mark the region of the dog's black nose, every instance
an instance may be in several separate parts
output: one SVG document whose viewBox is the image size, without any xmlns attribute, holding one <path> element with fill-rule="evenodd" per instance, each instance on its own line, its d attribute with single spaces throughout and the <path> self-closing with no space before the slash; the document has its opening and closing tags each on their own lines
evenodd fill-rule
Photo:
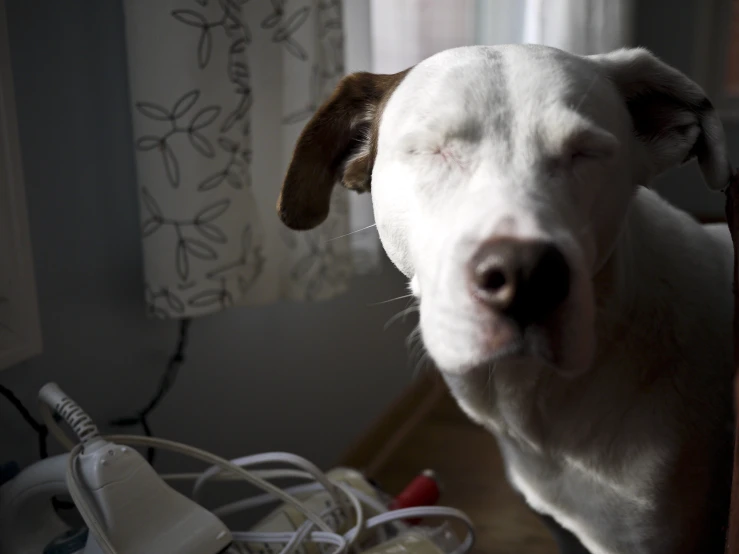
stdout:
<svg viewBox="0 0 739 554">
<path fill-rule="evenodd" d="M 569 292 L 570 280 L 570 270 L 567 262 L 561 251 L 551 243 L 507 238 L 499 238 L 487 242 L 479 249 L 470 262 L 469 271 L 473 294 L 490 308 L 513 319 L 522 327 L 545 318 L 565 300 Z"/>
</svg>

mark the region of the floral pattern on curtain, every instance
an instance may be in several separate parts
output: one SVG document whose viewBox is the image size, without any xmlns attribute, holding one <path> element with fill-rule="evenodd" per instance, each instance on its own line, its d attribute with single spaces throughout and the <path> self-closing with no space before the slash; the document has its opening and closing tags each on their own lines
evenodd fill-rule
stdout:
<svg viewBox="0 0 739 554">
<path fill-rule="evenodd" d="M 341 0 L 125 0 L 125 8 L 132 120 L 140 202 L 146 299 L 149 315 L 162 318 L 181 318 L 207 314 L 230 306 L 272 302 L 280 299 L 323 300 L 343 292 L 363 259 L 371 267 L 376 261 L 369 251 L 363 257 L 349 237 L 351 217 L 346 191 L 337 187 L 329 220 L 312 232 L 298 233 L 284 229 L 276 216 L 274 205 L 296 139 L 303 126 L 344 74 Z"/>
</svg>

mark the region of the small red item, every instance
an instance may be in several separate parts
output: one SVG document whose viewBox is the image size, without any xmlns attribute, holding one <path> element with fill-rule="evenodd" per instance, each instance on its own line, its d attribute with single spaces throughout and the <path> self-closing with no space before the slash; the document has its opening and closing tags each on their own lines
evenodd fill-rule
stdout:
<svg viewBox="0 0 739 554">
<path fill-rule="evenodd" d="M 414 507 L 418 507 L 431 506 L 436 504 L 440 498 L 441 490 L 439 481 L 435 473 L 431 470 L 427 469 L 411 481 L 400 494 L 393 499 L 389 507 L 392 510 Z M 416 525 L 421 521 L 416 519 L 406 521 L 412 525 Z"/>
</svg>

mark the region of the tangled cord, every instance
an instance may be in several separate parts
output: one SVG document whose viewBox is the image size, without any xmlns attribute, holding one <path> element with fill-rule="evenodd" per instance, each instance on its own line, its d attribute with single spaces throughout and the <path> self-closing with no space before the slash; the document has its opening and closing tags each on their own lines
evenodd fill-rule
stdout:
<svg viewBox="0 0 739 554">
<path fill-rule="evenodd" d="M 77 457 L 84 451 L 85 446 L 100 440 L 128 446 L 163 449 L 199 460 L 211 466 L 203 472 L 160 476 L 166 480 L 193 479 L 192 497 L 196 502 L 206 484 L 213 480 L 244 480 L 264 492 L 211 510 L 220 517 L 248 509 L 281 501 L 301 513 L 306 520 L 295 530 L 284 532 L 232 531 L 234 545 L 259 543 L 284 545 L 278 554 L 292 554 L 306 542 L 336 546 L 330 554 L 344 554 L 360 552 L 356 542 L 374 530 L 378 544 L 386 541 L 389 529 L 395 536 L 408 529 L 403 520 L 427 518 L 455 519 L 462 522 L 469 530 L 465 539 L 451 554 L 468 554 L 474 543 L 474 527 L 466 514 L 453 508 L 432 506 L 389 510 L 381 502 L 339 480 L 333 481 L 308 460 L 293 454 L 280 452 L 261 454 L 228 460 L 192 446 L 160 438 L 128 435 L 100 436 L 92 420 L 76 404 L 52 384 L 41 390 L 41 414 L 50 432 L 62 445 L 71 450 L 68 461 L 67 480 L 71 496 L 90 531 L 106 554 L 117 554 L 93 503 L 89 499 L 78 471 Z M 325 492 L 332 500 L 332 505 L 318 514 L 296 496 L 311 492 Z M 330 526 L 326 519 L 337 511 L 352 525 L 345 533 Z M 53 418 L 52 409 L 61 415 L 79 437 L 79 442 L 72 441 Z M 309 482 L 284 489 L 276 485 L 272 481 L 285 478 L 305 480 Z M 287 469 L 245 469 L 267 464 L 291 465 Z M 228 553 L 237 554 L 236 546 L 232 546 Z M 365 511 L 374 514 L 367 518 Z"/>
<path fill-rule="evenodd" d="M 189 317 L 180 320 L 178 339 L 175 350 L 171 356 L 154 395 L 144 408 L 135 415 L 116 419 L 110 422 L 111 426 L 122 428 L 131 427 L 140 425 L 147 437 L 154 437 L 148 418 L 151 413 L 155 410 L 172 388 L 181 368 L 185 361 L 185 353 L 189 337 L 189 329 L 192 321 Z M 155 448 L 149 446 L 146 453 L 148 462 L 153 465 L 156 453 Z"/>
</svg>

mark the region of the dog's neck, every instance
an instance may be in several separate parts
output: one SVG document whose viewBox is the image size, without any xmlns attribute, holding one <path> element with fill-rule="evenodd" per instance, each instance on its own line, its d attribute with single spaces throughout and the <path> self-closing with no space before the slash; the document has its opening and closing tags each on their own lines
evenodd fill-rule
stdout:
<svg viewBox="0 0 739 554">
<path fill-rule="evenodd" d="M 639 187 L 630 205 L 611 255 L 592 279 L 596 309 L 596 326 L 598 337 L 596 367 L 600 359 L 612 358 L 622 339 L 632 341 L 642 339 L 653 342 L 662 334 L 681 326 L 686 313 L 692 313 L 694 318 L 706 309 L 691 310 L 674 302 L 674 298 L 682 298 L 691 301 L 699 297 L 697 288 L 705 282 L 696 283 L 695 252 L 701 250 L 701 245 L 710 242 L 700 224 L 687 214 L 670 206 L 653 191 Z M 678 244 L 681 248 L 669 248 L 669 244 Z M 665 325 L 658 325 L 655 319 L 664 321 Z M 717 287 L 723 286 L 720 281 L 715 281 Z"/>
<path fill-rule="evenodd" d="M 634 311 L 645 306 L 639 303 L 640 292 L 645 286 L 649 288 L 651 283 L 640 282 L 638 267 L 641 256 L 638 250 L 644 245 L 637 243 L 644 216 L 640 203 L 641 199 L 637 191 L 626 215 L 621 229 L 610 254 L 603 264 L 599 267 L 592 280 L 594 300 L 596 307 L 596 327 L 598 338 L 597 358 L 607 356 L 608 345 L 619 335 L 618 328 L 629 324 L 632 332 L 637 330 L 633 327 L 640 325 L 640 320 L 634 318 Z"/>
</svg>

